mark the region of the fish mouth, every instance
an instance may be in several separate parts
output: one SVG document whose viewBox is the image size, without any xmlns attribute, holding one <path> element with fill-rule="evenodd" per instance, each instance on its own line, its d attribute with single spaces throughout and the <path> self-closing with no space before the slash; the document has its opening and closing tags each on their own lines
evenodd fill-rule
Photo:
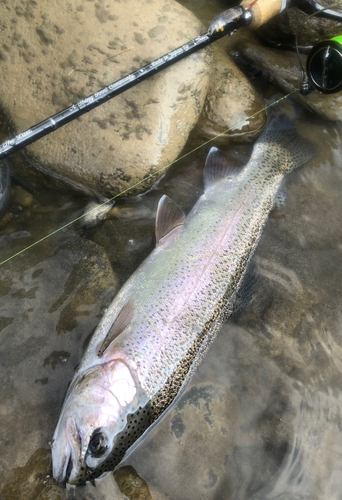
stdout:
<svg viewBox="0 0 342 500">
<path fill-rule="evenodd" d="M 93 473 L 93 470 L 88 468 L 84 465 L 81 465 L 78 471 L 74 469 L 74 463 L 71 455 L 70 454 L 68 461 L 63 482 L 64 486 L 67 484 L 78 486 L 85 486 L 87 481 L 92 481 L 91 477 Z"/>
<path fill-rule="evenodd" d="M 52 448 L 52 470 L 54 479 L 59 483 L 63 485 L 67 480 L 70 476 L 72 468 L 72 461 L 71 450 L 69 446 L 66 446 L 65 451 L 59 454 L 53 443 Z"/>
<path fill-rule="evenodd" d="M 67 466 L 65 471 L 64 484 L 68 483 L 73 467 L 73 461 L 72 463 L 71 453 L 69 456 L 69 459 L 67 459 Z"/>
<path fill-rule="evenodd" d="M 73 485 L 85 485 L 87 480 L 87 470 L 88 468 L 82 454 L 82 441 L 80 433 L 75 421 L 72 417 L 66 418 L 66 425 L 55 434 L 52 445 L 52 460 L 53 476 L 57 482 L 65 486 L 67 483 Z"/>
</svg>

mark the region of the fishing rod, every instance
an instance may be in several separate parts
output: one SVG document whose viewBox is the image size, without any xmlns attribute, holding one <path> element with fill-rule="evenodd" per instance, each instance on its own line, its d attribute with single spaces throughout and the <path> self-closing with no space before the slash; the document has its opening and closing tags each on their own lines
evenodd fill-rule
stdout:
<svg viewBox="0 0 342 500">
<path fill-rule="evenodd" d="M 228 10 L 222 13 L 214 19 L 206 33 L 201 35 L 134 72 L 98 91 L 77 103 L 63 110 L 13 138 L 0 145 L 0 160 L 4 159 L 15 152 L 32 143 L 53 131 L 109 100 L 115 97 L 134 86 L 189 55 L 207 46 L 225 36 L 234 33 L 239 27 L 249 25 L 253 20 L 253 14 L 251 9 L 246 9 L 240 6 Z M 259 2 L 265 2 L 265 0 L 256 0 Z"/>
<path fill-rule="evenodd" d="M 317 16 L 342 22 L 342 14 L 329 9 L 325 9 L 319 4 L 313 0 L 251 0 L 244 0 L 240 6 L 230 8 L 219 15 L 212 21 L 207 32 L 201 35 L 134 72 L 94 93 L 86 98 L 57 113 L 0 145 L 0 160 L 5 159 L 15 152 L 43 137 L 80 116 L 120 94 L 162 70 L 223 37 L 232 35 L 239 27 L 248 26 L 255 30 L 269 20 L 289 7 L 297 6 L 306 13 L 317 13 Z M 342 36 L 322 46 L 317 47 L 317 52 L 313 52 L 307 70 L 309 82 L 308 86 L 302 85 L 304 95 L 316 89 L 324 93 L 336 92 L 342 89 Z"/>
</svg>

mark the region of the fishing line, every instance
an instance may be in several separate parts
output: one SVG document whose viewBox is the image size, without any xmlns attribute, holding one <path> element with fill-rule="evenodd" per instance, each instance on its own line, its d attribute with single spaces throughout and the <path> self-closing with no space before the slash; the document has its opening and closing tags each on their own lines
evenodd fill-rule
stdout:
<svg viewBox="0 0 342 500">
<path fill-rule="evenodd" d="M 296 89 L 291 92 L 246 118 L 237 123 L 233 126 L 224 131 L 200 145 L 153 173 L 109 199 L 88 211 L 52 232 L 16 253 L 6 259 L 0 263 L 0 266 L 20 255 L 59 232 L 78 221 L 87 215 L 111 202 L 139 185 L 149 179 L 159 174 L 177 162 L 185 158 L 196 151 L 244 123 L 244 122 L 253 118 L 262 112 L 276 105 L 283 100 L 295 93 L 298 90 Z"/>
</svg>

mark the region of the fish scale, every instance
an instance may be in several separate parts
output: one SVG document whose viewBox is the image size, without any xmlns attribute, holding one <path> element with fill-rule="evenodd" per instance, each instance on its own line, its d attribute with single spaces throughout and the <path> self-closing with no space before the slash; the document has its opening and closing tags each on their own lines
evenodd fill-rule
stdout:
<svg viewBox="0 0 342 500">
<path fill-rule="evenodd" d="M 160 278 L 163 282 L 164 273 L 171 277 L 168 289 L 169 293 L 163 295 L 156 284 L 155 297 L 154 301 L 150 300 L 146 306 L 145 313 L 148 320 L 144 322 L 139 316 L 139 328 L 132 334 L 127 333 L 127 339 L 122 338 L 117 348 L 124 357 L 128 355 L 126 346 L 133 347 L 134 358 L 138 359 L 142 344 L 147 343 L 149 354 L 140 361 L 137 368 L 141 385 L 150 397 L 157 392 L 165 381 L 172 373 L 174 365 L 184 356 L 211 317 L 219 301 L 224 295 L 228 286 L 233 281 L 237 283 L 243 276 L 238 272 L 242 254 L 247 254 L 244 260 L 248 260 L 250 252 L 249 248 L 251 239 L 255 239 L 260 233 L 261 225 L 250 224 L 250 216 L 247 223 L 231 224 L 226 227 L 222 223 L 216 231 L 211 231 L 208 237 L 214 240 L 220 240 L 214 253 L 210 242 L 202 255 L 198 250 L 199 246 L 190 247 L 189 253 L 194 256 L 190 265 L 182 266 L 182 258 L 186 259 L 187 255 L 182 250 L 186 245 L 188 239 L 192 240 L 192 233 L 191 220 L 184 226 L 184 230 L 170 250 L 178 255 L 179 260 L 176 273 L 173 265 L 170 270 L 165 270 Z M 173 305 L 166 320 L 166 325 L 159 325 L 155 332 L 164 339 L 164 347 L 150 345 L 150 330 L 149 319 L 164 314 L 158 310 L 160 303 L 168 303 Z M 197 269 L 204 258 L 206 270 L 201 269 L 202 273 L 199 280 L 193 269 Z M 243 212 L 240 208 L 235 212 L 231 211 L 228 215 L 233 220 L 243 216 Z M 161 251 L 160 260 L 167 262 L 169 256 Z M 169 363 L 157 362 L 166 357 L 173 362 Z M 218 196 L 214 189 L 211 196 Z M 174 309 L 175 301 L 177 313 L 176 315 Z M 223 191 L 225 187 L 223 181 L 222 185 Z M 245 235 L 242 239 L 239 234 Z M 163 266 L 159 261 L 158 265 Z M 194 215 L 198 218 L 199 214 Z"/>
<path fill-rule="evenodd" d="M 272 121 L 254 146 L 252 155 L 247 165 L 241 170 L 229 166 L 223 154 L 214 148 L 209 153 L 205 168 L 205 191 L 186 219 L 178 207 L 165 197 L 160 201 L 157 214 L 157 245 L 155 249 L 120 290 L 96 330 L 67 394 L 55 432 L 52 447 L 53 473 L 56 480 L 67 480 L 72 484 L 83 484 L 87 478 L 93 479 L 116 467 L 127 452 L 132 450 L 140 437 L 174 401 L 203 357 L 218 331 L 222 317 L 226 317 L 232 310 L 236 294 L 257 244 L 283 178 L 286 173 L 309 160 L 314 153 L 311 144 L 299 138 L 288 119 L 282 117 Z M 139 412 L 145 412 L 138 429 L 131 430 Z"/>
</svg>

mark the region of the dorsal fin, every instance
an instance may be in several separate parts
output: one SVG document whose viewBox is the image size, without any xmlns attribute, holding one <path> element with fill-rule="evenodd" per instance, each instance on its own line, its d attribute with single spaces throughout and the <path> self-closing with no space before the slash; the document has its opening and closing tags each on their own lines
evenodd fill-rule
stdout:
<svg viewBox="0 0 342 500">
<path fill-rule="evenodd" d="M 158 205 L 156 217 L 156 224 L 155 228 L 156 236 L 156 240 L 157 246 L 161 240 L 173 230 L 179 226 L 183 225 L 186 219 L 184 212 L 167 196 L 163 195 L 160 200 Z"/>
<path fill-rule="evenodd" d="M 213 185 L 223 179 L 236 176 L 241 170 L 236 162 L 230 158 L 228 159 L 225 154 L 216 147 L 212 147 L 210 150 L 206 159 L 204 170 L 204 174 L 205 190 L 209 189 Z"/>
<path fill-rule="evenodd" d="M 135 303 L 133 296 L 122 308 L 118 315 L 114 321 L 104 340 L 99 348 L 97 352 L 98 356 L 101 357 L 105 351 L 114 340 L 130 325 L 134 317 L 134 313 Z"/>
</svg>

